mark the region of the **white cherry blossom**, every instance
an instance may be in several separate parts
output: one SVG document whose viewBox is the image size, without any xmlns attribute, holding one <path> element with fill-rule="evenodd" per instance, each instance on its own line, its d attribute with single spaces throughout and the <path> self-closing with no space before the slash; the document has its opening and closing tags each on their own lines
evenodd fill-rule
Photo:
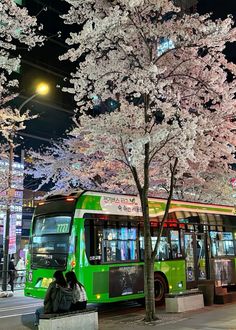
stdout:
<svg viewBox="0 0 236 330">
<path fill-rule="evenodd" d="M 228 79 L 228 71 L 235 77 L 236 67 L 233 63 L 228 63 L 223 51 L 227 42 L 235 42 L 236 32 L 232 18 L 213 21 L 208 14 L 202 16 L 198 14 L 186 15 L 167 0 L 135 0 L 131 1 L 119 0 L 67 0 L 71 7 L 68 13 L 63 16 L 66 24 L 76 24 L 83 28 L 71 34 L 66 41 L 69 49 L 60 59 L 77 63 L 70 80 L 71 86 L 63 90 L 73 93 L 77 106 L 74 129 L 69 133 L 68 139 L 50 148 L 45 155 L 33 154 L 37 159 L 34 175 L 43 179 L 42 184 L 52 179 L 54 183 L 54 190 L 67 191 L 80 187 L 138 194 L 140 196 L 144 220 L 145 250 L 145 261 L 146 313 L 146 320 L 155 320 L 155 309 L 153 295 L 153 275 L 154 259 L 158 246 L 159 236 L 154 250 L 152 250 L 147 195 L 156 195 L 159 181 L 164 181 L 167 185 L 169 202 L 172 196 L 173 188 L 181 185 L 185 178 L 191 178 L 203 185 L 208 173 L 218 172 L 223 175 L 228 172 L 228 164 L 233 162 L 233 134 L 225 119 L 235 112 L 235 81 Z M 92 117 L 94 104 L 93 99 L 95 94 L 102 100 L 110 99 L 117 100 L 119 107 L 114 111 Z M 162 41 L 169 41 L 170 48 L 159 51 Z M 166 218 L 166 214 L 161 225 L 162 229 Z"/>
</svg>

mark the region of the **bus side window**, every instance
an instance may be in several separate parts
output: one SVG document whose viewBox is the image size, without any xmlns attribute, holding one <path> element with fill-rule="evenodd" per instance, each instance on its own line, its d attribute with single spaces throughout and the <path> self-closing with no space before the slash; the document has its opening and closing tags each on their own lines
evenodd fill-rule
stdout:
<svg viewBox="0 0 236 330">
<path fill-rule="evenodd" d="M 171 246 L 172 258 L 175 259 L 181 257 L 182 257 L 180 245 L 179 232 L 178 230 L 171 230 L 170 232 Z"/>
<path fill-rule="evenodd" d="M 119 262 L 138 261 L 138 236 L 137 221 L 118 220 L 114 219 L 85 219 L 85 236 L 86 254 L 88 259 L 91 264 L 97 264 L 103 262 Z"/>
<path fill-rule="evenodd" d="M 139 257 L 140 261 L 144 261 L 144 240 L 143 227 L 143 223 L 139 223 L 138 231 L 139 233 L 138 232 L 139 238 Z"/>
<path fill-rule="evenodd" d="M 137 229 L 136 224 L 125 220 L 121 222 L 118 221 L 114 222 L 110 222 L 107 227 L 104 227 L 103 232 L 103 262 L 118 262 L 137 261 Z"/>
<path fill-rule="evenodd" d="M 169 235 L 168 230 L 165 228 L 164 227 L 160 240 L 159 245 L 156 256 L 155 260 L 168 260 L 170 257 L 170 252 Z M 151 226 L 151 237 L 152 245 L 152 249 L 153 251 L 156 245 L 159 229 L 155 223 L 153 224 L 155 225 Z"/>
<path fill-rule="evenodd" d="M 168 240 L 168 236 L 164 236 L 164 232 L 163 235 L 160 239 L 159 247 L 157 253 L 157 259 L 160 260 L 168 260 L 170 257 L 170 248 Z M 152 237 L 153 250 L 155 245 L 157 238 L 156 236 L 154 240 Z"/>
<path fill-rule="evenodd" d="M 210 231 L 211 245 L 212 256 L 214 257 L 219 256 L 230 255 L 234 255 L 234 247 L 233 236 L 232 232 L 222 232 Z"/>
<path fill-rule="evenodd" d="M 102 233 L 102 228 L 99 220 L 95 219 L 86 219 L 85 224 L 85 240 L 86 254 L 88 259 L 91 264 L 97 264 L 101 263 L 102 257 L 102 238 L 103 240 Z"/>
</svg>

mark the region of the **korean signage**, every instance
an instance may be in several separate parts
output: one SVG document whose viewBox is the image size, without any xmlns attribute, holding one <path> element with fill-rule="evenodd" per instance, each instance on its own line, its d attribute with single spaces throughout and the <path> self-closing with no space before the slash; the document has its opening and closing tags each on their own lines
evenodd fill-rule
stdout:
<svg viewBox="0 0 236 330">
<path fill-rule="evenodd" d="M 140 216 L 142 215 L 142 211 L 141 207 L 140 200 L 138 197 L 132 196 L 126 196 L 108 195 L 110 196 L 105 196 L 101 197 L 101 207 L 104 212 L 115 214 L 129 214 L 133 216 Z"/>
</svg>

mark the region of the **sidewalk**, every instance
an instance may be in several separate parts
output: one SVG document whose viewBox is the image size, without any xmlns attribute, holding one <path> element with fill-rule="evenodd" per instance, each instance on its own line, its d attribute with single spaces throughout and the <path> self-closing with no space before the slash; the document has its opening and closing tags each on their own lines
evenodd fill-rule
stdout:
<svg viewBox="0 0 236 330">
<path fill-rule="evenodd" d="M 103 318 L 99 320 L 99 330 L 118 330 L 122 329 L 133 330 L 156 329 L 175 330 L 224 330 L 236 330 L 236 304 L 230 304 L 209 306 L 199 310 L 182 313 L 167 313 L 164 311 L 156 311 L 159 318 L 153 325 L 148 324 L 144 324 L 143 319 L 144 315 L 144 311 L 135 313 Z"/>
<path fill-rule="evenodd" d="M 193 311 L 189 311 L 184 313 L 166 313 L 164 308 L 157 309 L 157 315 L 159 319 L 151 325 L 143 322 L 145 311 L 142 309 L 138 309 L 134 308 L 133 313 L 128 306 L 124 309 L 122 308 L 114 314 L 110 313 L 108 308 L 107 313 L 99 315 L 99 330 L 118 330 L 122 329 L 126 330 L 145 330 L 150 329 L 163 330 L 236 330 L 236 303 L 229 303 L 224 305 L 217 305 L 207 306 L 201 309 Z M 9 303 L 11 299 L 24 297 L 23 290 L 16 290 L 14 294 L 13 298 L 9 298 Z M 33 325 L 32 316 L 26 316 L 30 319 L 28 323 Z M 19 328 L 15 326 L 15 329 L 27 329 L 23 325 Z M 125 311 L 129 309 L 129 313 Z M 80 330 L 86 330 L 85 328 Z"/>
</svg>

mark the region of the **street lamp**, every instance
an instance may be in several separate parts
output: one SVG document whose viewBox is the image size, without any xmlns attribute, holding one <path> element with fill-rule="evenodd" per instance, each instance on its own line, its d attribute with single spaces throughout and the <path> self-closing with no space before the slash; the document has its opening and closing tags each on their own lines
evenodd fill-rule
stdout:
<svg viewBox="0 0 236 330">
<path fill-rule="evenodd" d="M 14 145 L 13 141 L 14 137 L 14 132 L 12 132 L 8 141 L 9 147 L 9 161 L 8 186 L 6 212 L 6 218 L 4 234 L 4 239 L 3 262 L 3 267 L 2 286 L 2 290 L 5 291 L 7 290 L 8 273 L 9 257 L 9 236 L 10 226 L 11 212 L 10 208 L 11 206 L 12 184 L 13 165 L 14 159 Z M 49 85 L 45 83 L 41 83 L 36 86 L 36 88 L 35 93 L 29 97 L 18 107 L 19 113 L 25 105 L 37 96 L 40 95 L 46 95 L 49 91 Z"/>
<path fill-rule="evenodd" d="M 21 111 L 25 105 L 37 96 L 40 95 L 44 96 L 45 95 L 49 93 L 49 85 L 46 83 L 42 82 L 40 83 L 36 86 L 35 93 L 26 99 L 19 107 L 19 111 Z"/>
<path fill-rule="evenodd" d="M 46 83 L 42 82 L 38 84 L 36 88 L 36 93 L 41 95 L 45 95 L 49 93 L 49 85 Z"/>
</svg>

